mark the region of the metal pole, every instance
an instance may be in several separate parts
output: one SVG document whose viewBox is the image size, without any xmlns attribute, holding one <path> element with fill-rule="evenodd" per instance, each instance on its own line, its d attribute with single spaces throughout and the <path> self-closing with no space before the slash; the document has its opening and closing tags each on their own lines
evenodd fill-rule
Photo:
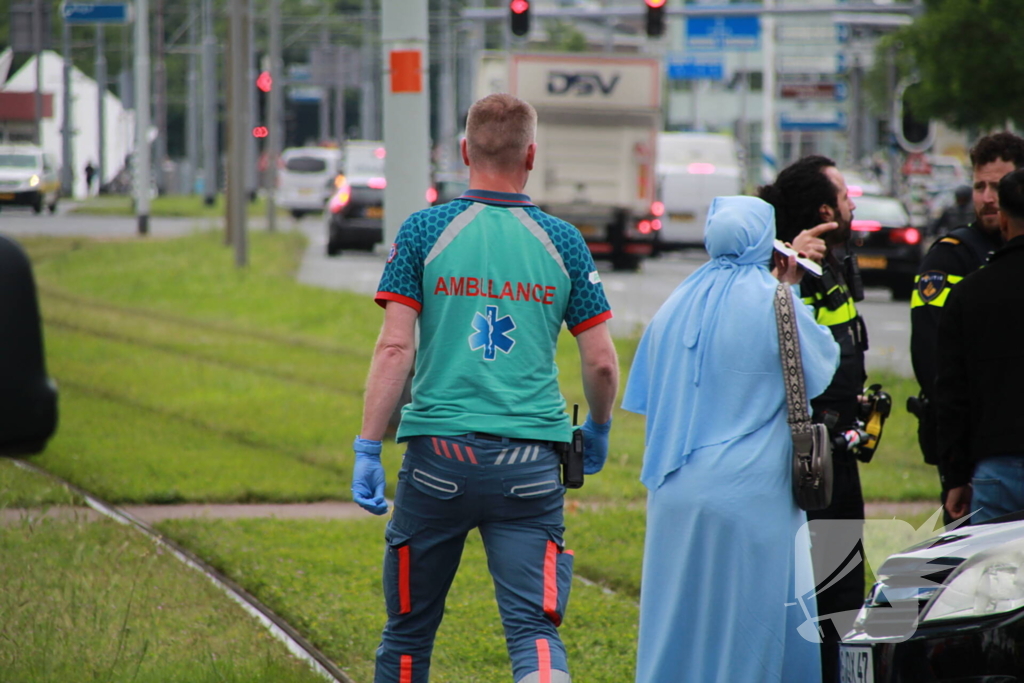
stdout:
<svg viewBox="0 0 1024 683">
<path fill-rule="evenodd" d="M 272 84 L 268 102 L 269 110 L 267 117 L 268 135 L 266 148 L 268 165 L 265 177 L 267 185 L 267 194 L 266 201 L 268 230 L 272 231 L 276 229 L 277 212 L 276 207 L 277 167 L 284 137 L 284 123 L 282 115 L 283 86 L 281 55 L 281 33 L 280 0 L 269 0 L 269 66 Z"/>
<path fill-rule="evenodd" d="M 63 102 L 62 145 L 61 188 L 62 197 L 73 197 L 74 160 L 72 143 L 73 126 L 71 72 L 73 64 L 70 49 L 70 25 L 64 20 L 62 33 L 63 69 Z"/>
<path fill-rule="evenodd" d="M 327 78 L 317 84 L 321 89 L 318 112 L 318 142 L 322 143 L 330 138 L 330 123 L 329 116 L 330 102 L 329 97 L 331 89 Z M 327 15 L 325 2 L 319 36 L 320 58 L 324 68 L 329 61 L 328 56 L 328 50 L 330 43 L 328 29 L 326 25 Z"/>
<path fill-rule="evenodd" d="M 374 40 L 376 27 L 373 23 L 373 0 L 363 0 L 361 17 L 362 39 L 360 50 L 362 77 L 360 120 L 360 134 L 362 139 L 369 140 L 380 139 L 377 131 L 376 82 L 376 59 L 374 47 Z"/>
<path fill-rule="evenodd" d="M 33 38 L 33 45 L 36 59 L 35 68 L 35 87 L 34 104 L 35 128 L 34 141 L 36 145 L 42 146 L 42 124 L 43 112 L 42 79 L 43 70 L 42 59 L 43 42 L 42 37 L 42 0 L 35 0 L 33 4 L 32 26 Z"/>
<path fill-rule="evenodd" d="M 240 268 L 247 265 L 247 251 L 245 173 L 247 139 L 251 133 L 249 103 L 246 86 L 248 78 L 248 0 L 230 0 L 229 33 L 228 41 L 229 57 L 228 82 L 229 107 L 228 126 L 228 164 L 227 213 L 229 233 L 234 250 L 235 265 Z"/>
<path fill-rule="evenodd" d="M 402 222 L 409 214 L 428 207 L 425 194 L 430 182 L 429 92 L 428 65 L 429 60 L 427 4 L 419 0 L 388 0 L 382 4 L 382 21 L 384 109 L 384 141 L 387 150 L 385 172 L 388 181 L 384 192 L 385 214 L 385 245 L 392 244 Z M 401 51 L 403 59 L 398 63 L 410 70 L 395 81 L 399 86 L 398 92 L 392 92 L 391 51 Z M 419 70 L 413 71 L 414 61 L 410 52 L 419 52 Z"/>
<path fill-rule="evenodd" d="M 887 91 L 889 95 L 889 122 L 888 129 L 889 135 L 886 141 L 887 156 L 889 169 L 889 195 L 898 197 L 899 189 L 897 176 L 898 168 L 897 150 L 895 142 L 896 128 L 902 122 L 896 121 L 895 110 L 895 93 L 897 85 L 897 68 L 895 58 L 895 45 L 890 45 L 887 57 Z"/>
<path fill-rule="evenodd" d="M 107 89 L 107 66 L 105 50 L 105 27 L 98 23 L 95 36 L 96 44 L 95 71 L 97 87 L 97 136 L 98 148 L 96 173 L 97 183 L 97 195 L 103 186 L 106 176 L 106 157 L 105 152 L 106 140 L 105 129 L 106 125 L 105 100 Z"/>
<path fill-rule="evenodd" d="M 851 166 L 858 165 L 863 154 L 863 119 L 861 78 L 862 72 L 859 55 L 854 55 L 851 73 L 851 91 L 850 95 L 852 113 L 849 130 L 850 134 L 850 156 Z"/>
<path fill-rule="evenodd" d="M 156 163 L 154 164 L 159 195 L 167 192 L 167 180 L 164 173 L 165 161 L 167 157 L 167 137 L 168 133 L 167 116 L 167 85 L 166 80 L 164 20 L 165 8 L 164 0 L 156 0 L 155 51 L 154 79 L 155 93 L 155 112 L 157 133 L 156 142 Z"/>
<path fill-rule="evenodd" d="M 136 132 L 134 173 L 136 211 L 138 234 L 147 235 L 149 230 L 150 186 L 150 151 L 148 134 L 150 126 L 150 66 L 149 43 L 149 0 L 136 0 L 135 35 L 135 118 Z"/>
<path fill-rule="evenodd" d="M 255 0 L 249 0 L 246 31 L 247 35 L 247 91 L 248 95 L 247 99 L 251 120 L 255 121 L 255 116 L 259 106 L 258 93 L 255 84 L 258 75 L 257 66 L 257 54 L 255 42 L 255 19 L 256 15 Z M 254 200 L 259 186 L 257 175 L 258 146 L 256 138 L 252 135 L 251 126 L 246 138 L 246 163 L 245 170 L 246 194 L 250 200 Z"/>
<path fill-rule="evenodd" d="M 217 73 L 217 48 L 213 32 L 213 15 L 212 0 L 202 0 L 203 28 L 202 75 L 203 85 L 203 137 L 204 203 L 208 206 L 214 205 L 218 189 L 218 175 L 220 156 L 218 146 L 218 96 Z"/>
<path fill-rule="evenodd" d="M 190 47 L 187 70 L 187 93 L 188 101 L 186 107 L 186 154 L 188 170 L 184 177 L 185 186 L 183 194 L 192 195 L 195 191 L 195 180 L 199 163 L 199 139 L 200 133 L 199 112 L 198 61 L 197 50 L 198 30 L 197 32 L 198 14 L 196 0 L 190 0 L 188 18 L 189 23 L 188 34 L 188 43 Z"/>
<path fill-rule="evenodd" d="M 761 167 L 761 181 L 767 183 L 773 182 L 778 170 L 775 113 L 776 79 L 775 48 L 775 17 L 768 12 L 761 15 L 762 48 L 764 61 L 763 70 L 762 128 L 761 147 L 762 162 Z M 764 0 L 763 8 L 766 12 L 774 9 L 775 0 Z"/>
<path fill-rule="evenodd" d="M 456 147 L 456 108 L 454 78 L 455 65 L 454 60 L 455 55 L 452 42 L 451 0 L 442 0 L 441 5 L 440 40 L 441 62 L 439 115 L 441 166 L 445 171 L 454 171 L 458 154 Z"/>
</svg>

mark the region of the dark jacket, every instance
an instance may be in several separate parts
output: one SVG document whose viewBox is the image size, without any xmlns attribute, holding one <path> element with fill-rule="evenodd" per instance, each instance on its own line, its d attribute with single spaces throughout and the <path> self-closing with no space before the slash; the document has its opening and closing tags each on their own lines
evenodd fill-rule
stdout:
<svg viewBox="0 0 1024 683">
<path fill-rule="evenodd" d="M 935 393 L 938 417 L 939 454 L 942 464 L 944 488 L 949 489 L 969 483 L 976 463 L 983 458 L 1011 454 L 1024 455 L 1024 410 L 1020 398 L 1024 380 L 1024 236 L 1018 236 L 992 256 L 988 265 L 972 274 L 951 291 L 939 322 L 938 369 Z"/>
</svg>

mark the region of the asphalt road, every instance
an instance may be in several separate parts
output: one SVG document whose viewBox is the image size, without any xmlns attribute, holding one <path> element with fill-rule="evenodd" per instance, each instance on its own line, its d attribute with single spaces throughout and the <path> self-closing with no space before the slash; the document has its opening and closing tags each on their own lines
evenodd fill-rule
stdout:
<svg viewBox="0 0 1024 683">
<path fill-rule="evenodd" d="M 630 334 L 641 330 L 676 286 L 706 260 L 703 250 L 692 250 L 645 261 L 639 273 L 614 272 L 600 264 L 604 285 L 615 314 L 611 322 L 613 334 Z M 299 282 L 331 289 L 344 289 L 369 294 L 374 294 L 383 267 L 384 250 L 375 253 L 347 252 L 337 257 L 326 257 L 326 229 L 320 216 L 308 216 L 299 222 L 282 218 L 281 229 L 300 229 L 311 239 L 297 276 Z M 857 305 L 867 323 L 871 346 L 867 358 L 869 369 L 889 369 L 904 375 L 913 376 L 909 353 L 909 305 L 905 302 L 892 302 L 887 289 L 867 289 L 866 300 Z M 5 208 L 0 213 L 0 233 L 11 235 L 77 235 L 108 238 L 129 238 L 138 236 L 134 217 L 104 217 L 65 215 L 66 206 L 55 215 L 33 215 L 30 211 Z M 150 238 L 163 238 L 216 227 L 216 222 L 203 219 L 172 219 L 152 218 L 150 222 Z M 263 221 L 250 221 L 251 228 L 260 230 Z"/>
</svg>

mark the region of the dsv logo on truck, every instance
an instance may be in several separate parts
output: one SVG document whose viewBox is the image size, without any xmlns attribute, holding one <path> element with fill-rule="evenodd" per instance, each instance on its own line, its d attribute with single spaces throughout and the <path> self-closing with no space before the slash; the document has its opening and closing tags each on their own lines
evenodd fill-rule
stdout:
<svg viewBox="0 0 1024 683">
<path fill-rule="evenodd" d="M 598 72 L 583 72 L 575 73 L 556 71 L 549 71 L 548 76 L 547 89 L 550 94 L 557 95 L 563 95 L 574 94 L 578 96 L 589 96 L 599 92 L 605 95 L 610 95 L 617 85 L 621 76 L 617 74 L 611 77 L 607 84 Z"/>
</svg>

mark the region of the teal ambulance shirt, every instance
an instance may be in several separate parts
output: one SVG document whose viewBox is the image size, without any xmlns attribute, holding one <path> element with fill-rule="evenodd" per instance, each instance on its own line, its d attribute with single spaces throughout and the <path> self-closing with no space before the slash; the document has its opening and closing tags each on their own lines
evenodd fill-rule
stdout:
<svg viewBox="0 0 1024 683">
<path fill-rule="evenodd" d="M 420 344 L 417 352 L 411 403 L 403 408 L 398 441 L 421 435 L 447 436 L 478 432 L 531 440 L 569 441 L 572 429 L 557 382 L 556 341 L 564 321 L 573 336 L 613 317 L 593 260 L 579 231 L 569 223 L 545 214 L 524 195 L 470 190 L 452 202 L 415 213 L 406 220 L 392 245 L 375 300 L 384 307 L 390 301 L 410 306 L 419 312 Z"/>
</svg>

